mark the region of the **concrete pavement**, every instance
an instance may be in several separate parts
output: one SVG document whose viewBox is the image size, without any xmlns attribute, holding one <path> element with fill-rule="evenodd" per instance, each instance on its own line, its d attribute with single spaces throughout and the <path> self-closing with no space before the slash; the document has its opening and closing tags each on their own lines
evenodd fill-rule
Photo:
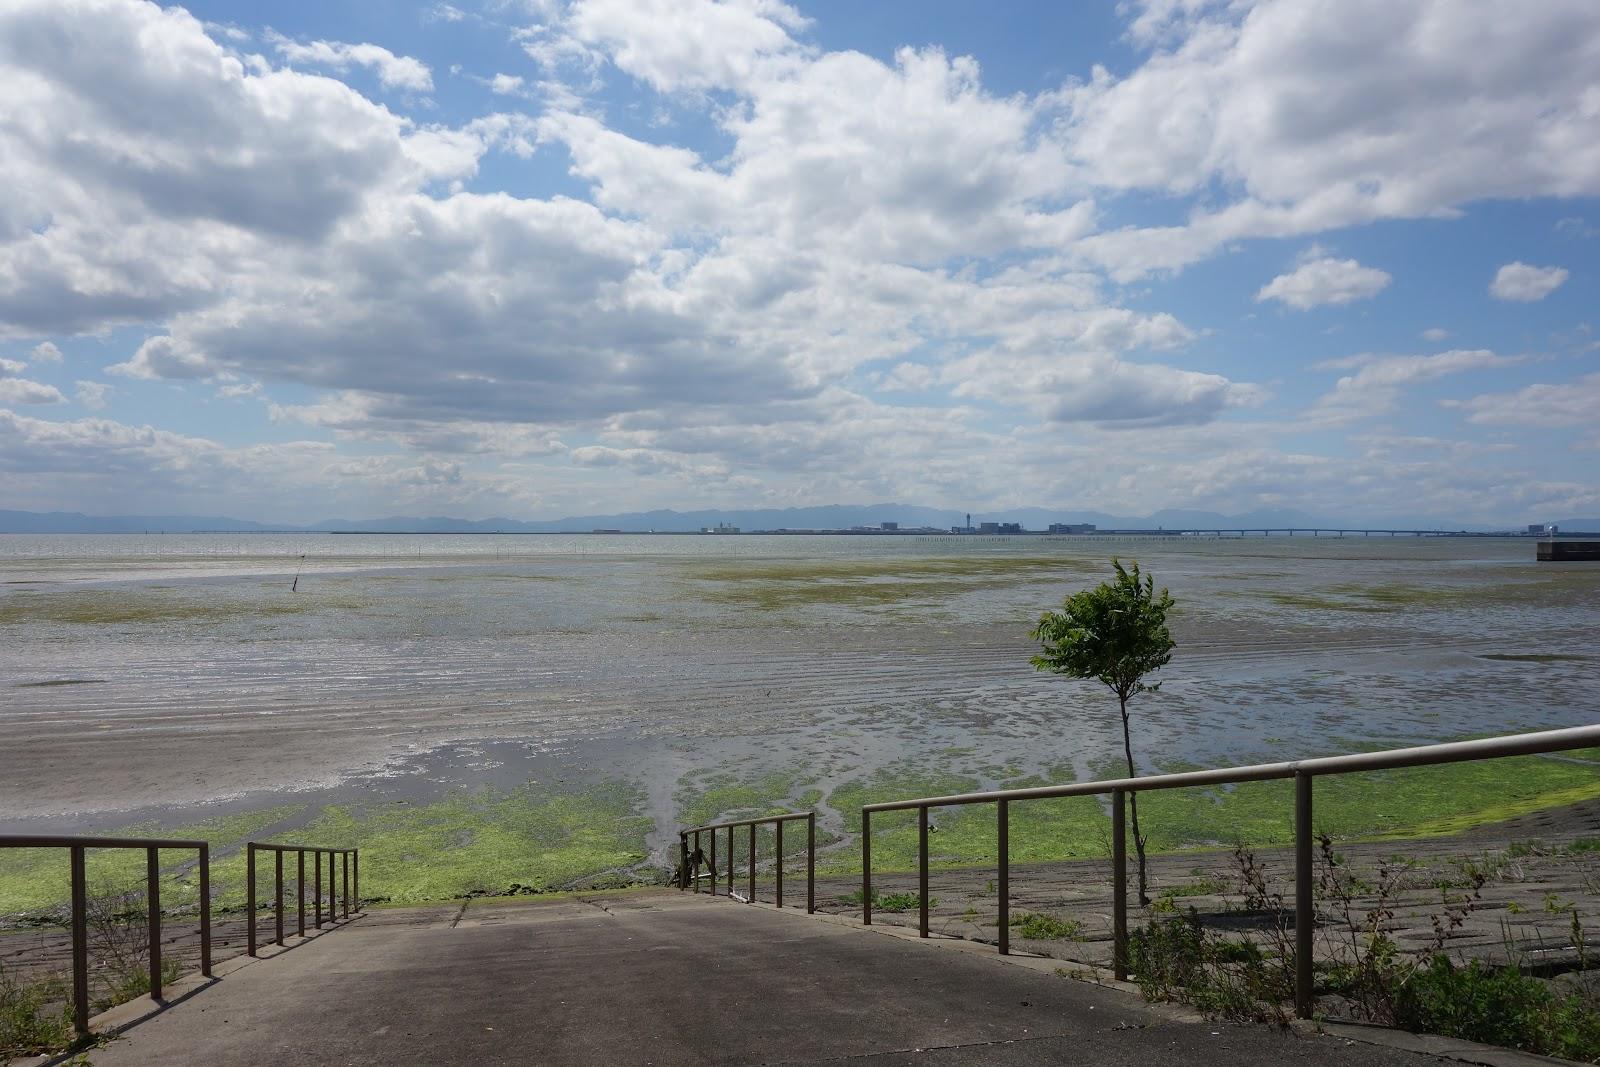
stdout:
<svg viewBox="0 0 1600 1067">
<path fill-rule="evenodd" d="M 1431 1056 L 1300 1032 L 1195 1022 L 1120 991 L 1057 977 L 1050 962 L 1021 967 L 985 953 L 905 939 L 790 912 L 664 891 L 555 901 L 379 911 L 281 954 L 240 967 L 91 1054 L 96 1067 L 157 1064 L 253 1065 L 826 1063 L 847 1060 L 870 1064 L 1097 1064 L 1145 1067 L 1196 1063 L 1419 1066 L 1443 1062 Z"/>
</svg>

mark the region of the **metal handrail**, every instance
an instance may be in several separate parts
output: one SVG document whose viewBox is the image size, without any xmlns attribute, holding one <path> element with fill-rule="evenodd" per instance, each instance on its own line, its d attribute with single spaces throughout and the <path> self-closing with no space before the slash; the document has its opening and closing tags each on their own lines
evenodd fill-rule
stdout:
<svg viewBox="0 0 1600 1067">
<path fill-rule="evenodd" d="M 727 885 L 729 895 L 733 893 L 734 873 L 733 830 L 739 827 L 748 827 L 748 889 L 750 901 L 755 899 L 756 873 L 756 827 L 772 823 L 775 834 L 775 903 L 777 908 L 783 908 L 783 889 L 784 823 L 794 821 L 805 821 L 807 828 L 807 915 L 815 912 L 815 812 L 792 812 L 749 819 L 723 821 L 680 830 L 680 890 L 690 888 L 691 876 L 689 842 L 690 834 L 694 839 L 694 856 L 701 856 L 701 833 L 708 833 L 710 848 L 708 863 L 711 895 L 715 896 L 717 887 L 717 830 L 727 829 Z"/>
<path fill-rule="evenodd" d="M 315 929 L 321 929 L 323 924 L 322 856 L 328 856 L 328 921 L 336 923 L 342 896 L 342 918 L 349 920 L 353 880 L 357 909 L 360 913 L 359 876 L 359 850 L 256 842 L 247 842 L 247 956 L 257 956 L 257 851 L 274 852 L 275 888 L 274 900 L 275 942 L 280 947 L 284 945 L 283 855 L 295 852 L 297 861 L 297 888 L 298 905 L 297 936 L 304 937 L 306 929 L 305 859 L 307 853 L 313 854 L 315 871 L 313 896 Z M 342 864 L 342 894 L 340 888 L 338 864 Z"/>
<path fill-rule="evenodd" d="M 159 871 L 159 851 L 163 849 L 192 849 L 198 851 L 201 973 L 209 978 L 212 974 L 211 945 L 209 845 L 206 841 L 140 838 L 38 835 L 0 835 L 0 848 L 68 848 L 70 856 L 71 920 L 74 1028 L 80 1037 L 89 1037 L 89 988 L 85 851 L 92 848 L 146 849 L 148 954 L 150 997 L 159 1001 L 162 992 L 161 921 Z"/>
<path fill-rule="evenodd" d="M 863 925 L 872 924 L 871 853 L 871 813 L 915 809 L 918 813 L 919 857 L 919 935 L 929 937 L 929 889 L 928 809 L 983 803 L 997 803 L 999 952 L 1009 954 L 1009 805 L 1012 801 L 1112 794 L 1113 958 L 1116 979 L 1128 979 L 1128 949 L 1125 812 L 1127 794 L 1155 790 L 1285 779 L 1295 780 L 1295 850 L 1296 1012 L 1308 1018 L 1312 1009 L 1313 976 L 1312 781 L 1319 776 L 1416 767 L 1522 755 L 1544 754 L 1600 746 L 1600 725 L 1578 727 L 1357 754 L 1053 786 L 975 792 L 870 804 L 862 807 Z"/>
</svg>

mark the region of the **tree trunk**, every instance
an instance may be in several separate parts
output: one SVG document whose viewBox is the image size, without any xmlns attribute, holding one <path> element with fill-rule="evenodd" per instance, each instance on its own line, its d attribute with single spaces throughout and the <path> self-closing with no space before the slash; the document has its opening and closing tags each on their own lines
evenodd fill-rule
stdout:
<svg viewBox="0 0 1600 1067">
<path fill-rule="evenodd" d="M 1151 903 L 1147 893 L 1147 886 L 1145 840 L 1140 830 L 1137 803 L 1137 792 L 1129 792 L 1129 800 L 1132 830 L 1137 858 L 1138 888 L 1139 900 L 1142 907 Z M 1123 730 L 1124 746 L 1128 777 L 1132 778 L 1137 776 L 1131 749 L 1129 718 L 1126 705 L 1126 696 L 1119 695 L 1119 699 Z"/>
</svg>

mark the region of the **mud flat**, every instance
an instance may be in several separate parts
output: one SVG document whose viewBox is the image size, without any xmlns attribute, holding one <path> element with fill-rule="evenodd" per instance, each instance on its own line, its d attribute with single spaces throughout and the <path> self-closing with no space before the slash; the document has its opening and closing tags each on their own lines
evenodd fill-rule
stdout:
<svg viewBox="0 0 1600 1067">
<path fill-rule="evenodd" d="M 125 540 L 114 538 L 0 547 L 0 811 L 10 832 L 156 831 L 240 818 L 255 834 L 361 845 L 394 861 L 363 865 L 364 885 L 397 901 L 660 878 L 678 825 L 728 815 L 813 805 L 842 865 L 860 803 L 945 791 L 1099 776 L 1120 750 L 1116 722 L 1103 691 L 1032 672 L 1027 629 L 1038 611 L 1104 574 L 1110 554 L 1137 555 L 1178 598 L 1178 652 L 1162 690 L 1136 708 L 1144 771 L 1286 758 L 1593 722 L 1600 695 L 1592 638 L 1600 596 L 1600 570 L 1538 568 L 1518 544 L 1272 541 L 1096 545 L 1091 541 L 801 538 L 337 539 L 319 556 L 312 541 L 216 537 Z M 1350 831 L 1443 830 L 1598 794 L 1592 766 L 1580 761 L 1438 781 L 1350 801 Z M 1170 848 L 1245 838 L 1269 846 L 1283 821 L 1274 800 L 1245 791 L 1192 798 L 1169 814 Z M 1103 814 L 1091 809 L 1041 825 L 1037 860 L 1063 860 L 1098 842 Z M 0 913 L 39 905 L 48 871 L 0 856 Z M 887 825 L 880 853 L 889 859 L 901 832 Z"/>
</svg>

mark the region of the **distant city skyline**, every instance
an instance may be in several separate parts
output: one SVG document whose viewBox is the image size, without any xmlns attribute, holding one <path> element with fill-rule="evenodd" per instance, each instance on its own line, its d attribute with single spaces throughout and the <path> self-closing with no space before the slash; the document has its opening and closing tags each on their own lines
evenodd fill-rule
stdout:
<svg viewBox="0 0 1600 1067">
<path fill-rule="evenodd" d="M 1169 508 L 1511 526 L 1600 514 L 1600 150 L 1600 8 L 1586 0 L 1534 4 L 1283 0 L 1129 0 L 1096 4 L 591 0 L 259 6 L 234 0 L 14 0 L 0 8 L 0 182 L 0 508 L 97 514 L 211 515 L 289 524 L 398 515 L 541 519 L 675 509 L 732 510 L 891 499 L 995 517 L 1026 506 L 1133 517 Z"/>
</svg>

